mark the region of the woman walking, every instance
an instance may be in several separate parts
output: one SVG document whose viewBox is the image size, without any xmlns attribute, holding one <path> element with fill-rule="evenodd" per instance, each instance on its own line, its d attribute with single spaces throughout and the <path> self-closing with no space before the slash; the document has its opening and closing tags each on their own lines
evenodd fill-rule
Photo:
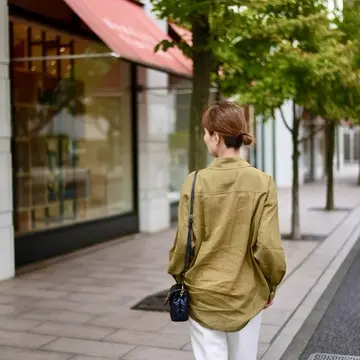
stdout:
<svg viewBox="0 0 360 360">
<path fill-rule="evenodd" d="M 168 272 L 179 282 L 184 281 L 190 300 L 190 318 L 189 322 L 191 339 L 195 360 L 256 360 L 262 311 L 271 305 L 277 288 L 284 276 L 286 268 L 285 258 L 279 231 L 277 193 L 273 179 L 268 175 L 252 167 L 239 156 L 240 146 L 252 144 L 252 137 L 247 133 L 245 117 L 240 107 L 233 103 L 224 101 L 213 104 L 203 115 L 204 139 L 209 152 L 215 158 L 209 167 L 198 172 L 195 181 L 193 220 L 192 257 L 189 269 L 184 273 L 184 268 L 188 230 L 189 210 L 194 173 L 190 174 L 184 183 L 179 204 L 178 227 L 174 245 L 170 251 Z"/>
</svg>

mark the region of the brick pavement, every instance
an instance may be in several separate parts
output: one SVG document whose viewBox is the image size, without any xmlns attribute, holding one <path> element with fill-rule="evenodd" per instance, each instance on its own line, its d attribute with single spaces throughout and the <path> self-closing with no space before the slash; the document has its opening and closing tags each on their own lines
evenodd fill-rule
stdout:
<svg viewBox="0 0 360 360">
<path fill-rule="evenodd" d="M 43 263 L 40 269 L 25 273 L 12 280 L 0 283 L 0 360 L 103 360 L 107 359 L 142 360 L 193 360 L 185 324 L 175 324 L 170 322 L 167 314 L 132 311 L 130 307 L 149 294 L 166 289 L 173 281 L 165 272 L 168 252 L 174 233 L 173 229 L 155 235 L 136 235 L 91 248 L 56 260 Z M 306 241 L 284 241 L 288 264 L 287 276 L 279 291 L 274 306 L 264 313 L 260 342 L 260 356 L 265 360 L 279 360 L 282 352 L 306 317 L 335 271 L 343 252 L 350 251 L 353 239 L 359 232 L 356 227 L 360 216 L 360 207 L 350 213 L 343 211 L 331 213 L 309 211 L 310 207 L 323 206 L 325 190 L 323 184 L 312 184 L 302 188 L 302 227 L 304 233 L 329 235 L 324 242 Z M 360 199 L 360 188 L 355 187 L 356 172 L 351 168 L 338 178 L 336 188 L 336 201 L 338 206 L 354 208 Z M 290 199 L 289 190 L 279 190 L 281 229 L 287 233 L 290 220 L 289 209 Z"/>
</svg>

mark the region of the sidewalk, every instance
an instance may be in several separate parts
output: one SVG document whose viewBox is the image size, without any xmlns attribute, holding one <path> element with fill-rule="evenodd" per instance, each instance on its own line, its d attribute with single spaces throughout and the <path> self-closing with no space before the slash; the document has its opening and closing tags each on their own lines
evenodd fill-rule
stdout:
<svg viewBox="0 0 360 360">
<path fill-rule="evenodd" d="M 103 360 L 107 359 L 142 360 L 188 360 L 193 359 L 185 324 L 171 323 L 168 314 L 134 311 L 129 308 L 146 296 L 168 288 L 173 281 L 166 273 L 168 250 L 173 241 L 174 229 L 157 234 L 133 236 L 91 248 L 46 264 L 42 268 L 0 284 L 0 360 Z M 335 203 L 340 208 L 352 208 L 352 212 L 340 211 L 329 213 L 308 210 L 313 207 L 323 207 L 325 202 L 325 184 L 306 185 L 301 192 L 301 220 L 303 233 L 317 235 L 328 235 L 325 241 L 284 241 L 288 264 L 288 271 L 285 279 L 279 290 L 273 307 L 264 312 L 260 343 L 260 357 L 264 360 L 278 360 L 306 318 L 354 243 L 360 235 L 358 224 L 360 217 L 360 187 L 355 187 L 357 168 L 349 168 L 337 179 Z M 290 190 L 279 190 L 281 228 L 283 233 L 289 233 L 290 217 Z"/>
</svg>

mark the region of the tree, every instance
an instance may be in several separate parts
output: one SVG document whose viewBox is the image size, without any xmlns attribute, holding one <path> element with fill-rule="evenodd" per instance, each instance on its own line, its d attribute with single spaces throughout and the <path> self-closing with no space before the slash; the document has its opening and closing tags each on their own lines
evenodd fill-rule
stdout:
<svg viewBox="0 0 360 360">
<path fill-rule="evenodd" d="M 333 73 L 329 73 L 330 76 L 325 76 L 322 82 L 318 84 L 316 94 L 315 91 L 312 100 L 312 109 L 325 120 L 326 150 L 325 162 L 327 179 L 326 194 L 326 201 L 325 210 L 329 211 L 334 210 L 335 206 L 334 201 L 334 187 L 333 164 L 335 145 L 335 137 L 336 127 L 345 119 L 354 119 L 358 117 L 360 100 L 359 71 L 355 65 L 355 61 L 357 46 L 350 42 L 346 41 L 338 45 L 339 51 L 337 60 L 341 60 L 341 64 L 339 64 L 333 69 Z M 343 40 L 343 35 L 340 36 Z"/>
<path fill-rule="evenodd" d="M 202 143 L 202 130 L 199 120 L 204 109 L 208 105 L 211 83 L 211 75 L 213 68 L 213 51 L 210 45 L 212 39 L 211 26 L 210 21 L 215 6 L 207 1 L 197 1 L 186 0 L 179 2 L 172 0 L 152 0 L 155 12 L 161 18 L 169 18 L 190 28 L 192 32 L 192 46 L 185 42 L 178 42 L 165 40 L 158 46 L 157 51 L 160 47 L 166 51 L 169 47 L 177 46 L 188 56 L 192 58 L 193 62 L 193 81 L 191 101 L 190 120 L 189 161 L 189 170 L 192 171 L 206 166 L 207 160 L 207 154 L 205 146 Z"/>
<path fill-rule="evenodd" d="M 231 59 L 232 63 L 238 58 L 233 56 L 233 49 L 238 37 L 243 31 L 247 32 L 249 28 L 255 28 L 257 21 L 256 17 L 244 18 L 239 10 L 246 5 L 254 10 L 258 5 L 245 0 L 220 0 L 216 1 L 204 0 L 184 0 L 180 2 L 175 0 L 151 0 L 156 14 L 161 18 L 168 18 L 189 28 L 192 32 L 192 46 L 183 41 L 173 41 L 165 40 L 157 46 L 156 51 L 160 48 L 166 51 L 169 47 L 178 46 L 184 54 L 193 60 L 193 81 L 191 101 L 190 120 L 189 155 L 189 171 L 205 167 L 207 163 L 207 151 L 203 143 L 203 133 L 201 123 L 201 116 L 204 108 L 208 105 L 211 85 L 215 83 L 222 84 L 219 80 L 219 68 Z"/>
<path fill-rule="evenodd" d="M 342 15 L 342 19 L 339 19 L 338 23 L 339 29 L 343 32 L 345 41 L 350 41 L 354 44 L 355 50 L 354 68 L 356 69 L 355 72 L 359 73 L 360 65 L 360 26 L 359 28 L 360 20 L 360 0 L 350 0 L 344 1 Z M 357 125 L 360 121 L 360 113 L 359 106 L 360 102 L 358 102 L 356 107 L 355 107 L 350 121 L 352 125 Z M 359 168 L 357 184 L 360 185 L 360 153 L 359 155 Z M 355 93 L 358 95 L 360 90 L 356 89 Z M 357 80 L 359 83 L 359 76 Z"/>
<path fill-rule="evenodd" d="M 342 54 L 343 46 L 339 43 L 337 30 L 332 27 L 327 8 L 322 1 L 299 0 L 295 1 L 278 0 L 270 2 L 259 2 L 257 11 L 248 8 L 243 11 L 258 20 L 258 26 L 256 30 L 249 32 L 247 37 L 242 37 L 236 45 L 238 55 L 246 65 L 239 69 L 228 63 L 224 69 L 226 77 L 222 86 L 230 92 L 236 92 L 240 94 L 239 99 L 243 104 L 253 104 L 257 113 L 261 115 L 266 119 L 273 118 L 275 112 L 278 108 L 286 128 L 290 131 L 293 145 L 292 154 L 292 169 L 293 173 L 292 190 L 292 205 L 291 238 L 296 239 L 301 239 L 299 205 L 299 146 L 305 139 L 301 138 L 301 123 L 303 119 L 302 115 L 304 111 L 315 107 L 314 95 L 322 86 L 322 82 L 327 79 L 331 80 L 347 60 Z M 282 110 L 282 105 L 288 100 L 292 100 L 292 124 L 289 124 Z M 252 42 L 255 37 L 254 50 L 244 55 L 243 48 L 247 48 L 247 43 Z M 231 74 L 231 81 L 227 80 Z"/>
<path fill-rule="evenodd" d="M 341 65 L 334 69 L 333 75 L 325 78 L 314 97 L 318 114 L 322 116 L 326 122 L 326 172 L 327 178 L 325 210 L 329 211 L 334 210 L 334 187 L 333 164 L 335 145 L 335 136 L 336 128 L 341 121 L 352 119 L 353 122 L 357 122 L 359 117 L 360 91 L 359 74 L 360 56 L 359 37 L 360 33 L 358 26 L 360 19 L 360 1 L 356 0 L 345 5 L 345 11 L 341 12 L 335 8 L 333 16 L 334 18 L 333 25 L 337 30 L 338 40 L 337 45 L 341 52 L 337 60 L 341 61 Z"/>
</svg>

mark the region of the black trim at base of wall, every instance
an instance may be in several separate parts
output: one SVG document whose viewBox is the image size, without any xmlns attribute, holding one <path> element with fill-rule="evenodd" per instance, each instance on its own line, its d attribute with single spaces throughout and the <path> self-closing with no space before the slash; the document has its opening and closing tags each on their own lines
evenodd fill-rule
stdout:
<svg viewBox="0 0 360 360">
<path fill-rule="evenodd" d="M 177 202 L 175 202 L 170 204 L 170 219 L 171 223 L 176 222 L 178 219 L 178 207 L 179 203 Z"/>
<path fill-rule="evenodd" d="M 94 221 L 75 224 L 71 226 L 66 226 L 24 235 L 20 235 L 15 238 L 15 264 L 17 268 L 28 264 L 64 254 L 110 240 L 116 239 L 118 237 L 131 234 L 138 232 L 138 216 L 135 214 L 128 214 Z"/>
</svg>

